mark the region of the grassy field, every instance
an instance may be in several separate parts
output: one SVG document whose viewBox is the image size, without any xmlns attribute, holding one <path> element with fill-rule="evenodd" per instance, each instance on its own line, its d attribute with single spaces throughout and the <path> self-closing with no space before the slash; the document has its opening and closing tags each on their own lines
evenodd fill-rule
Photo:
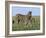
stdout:
<svg viewBox="0 0 46 38">
<path fill-rule="evenodd" d="M 13 20 L 16 22 L 13 24 L 12 25 L 12 30 L 14 31 L 18 31 L 29 30 L 39 30 L 40 28 L 40 16 L 33 16 L 32 19 L 32 23 L 27 25 L 23 24 L 24 23 L 17 24 L 16 21 L 15 16 L 13 16 L 12 19 Z M 35 21 L 35 22 L 34 23 L 34 21 Z"/>
</svg>

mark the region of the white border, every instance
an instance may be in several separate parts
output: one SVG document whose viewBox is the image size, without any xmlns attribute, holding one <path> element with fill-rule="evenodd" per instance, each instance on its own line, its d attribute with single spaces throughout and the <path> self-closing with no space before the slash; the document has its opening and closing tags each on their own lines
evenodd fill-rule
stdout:
<svg viewBox="0 0 46 38">
<path fill-rule="evenodd" d="M 10 17 L 9 21 L 10 19 L 10 26 L 9 24 L 10 29 L 9 30 L 9 34 L 21 34 L 32 33 L 43 33 L 43 18 L 42 20 L 43 16 L 42 18 L 43 14 L 42 10 L 43 12 L 43 7 L 39 5 L 28 5 L 16 4 L 10 4 L 10 10 L 9 11 Z M 12 31 L 12 6 L 16 6 L 23 7 L 39 7 L 41 11 L 40 12 L 40 30 L 36 30 L 26 31 Z"/>
</svg>

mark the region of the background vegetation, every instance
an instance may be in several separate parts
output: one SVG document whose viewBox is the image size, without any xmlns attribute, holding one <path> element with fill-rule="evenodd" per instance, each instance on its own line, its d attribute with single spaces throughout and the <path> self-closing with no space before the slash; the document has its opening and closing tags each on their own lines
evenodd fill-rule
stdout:
<svg viewBox="0 0 46 38">
<path fill-rule="evenodd" d="M 32 16 L 32 23 L 27 25 L 26 25 L 22 23 L 18 24 L 17 22 L 16 24 L 16 19 L 14 15 L 12 18 L 13 21 L 14 19 L 14 24 L 12 24 L 12 30 L 14 31 L 18 31 L 29 30 L 39 30 L 40 28 L 40 16 Z"/>
</svg>

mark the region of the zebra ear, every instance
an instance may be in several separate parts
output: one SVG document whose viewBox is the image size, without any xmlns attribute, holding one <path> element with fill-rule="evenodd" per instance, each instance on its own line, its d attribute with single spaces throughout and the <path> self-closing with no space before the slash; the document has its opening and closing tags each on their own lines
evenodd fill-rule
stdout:
<svg viewBox="0 0 46 38">
<path fill-rule="evenodd" d="M 33 13 L 30 11 L 29 10 L 28 15 L 31 15 Z"/>
<path fill-rule="evenodd" d="M 33 12 L 29 11 L 29 15 L 30 14 Z"/>
</svg>

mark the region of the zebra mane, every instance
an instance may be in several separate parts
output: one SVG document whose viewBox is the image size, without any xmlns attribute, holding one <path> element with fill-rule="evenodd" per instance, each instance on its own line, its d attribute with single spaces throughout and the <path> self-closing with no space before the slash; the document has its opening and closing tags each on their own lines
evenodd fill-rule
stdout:
<svg viewBox="0 0 46 38">
<path fill-rule="evenodd" d="M 25 16 L 32 15 L 32 12 L 30 10 L 27 15 L 20 14 L 16 14 L 16 16 Z"/>
</svg>

